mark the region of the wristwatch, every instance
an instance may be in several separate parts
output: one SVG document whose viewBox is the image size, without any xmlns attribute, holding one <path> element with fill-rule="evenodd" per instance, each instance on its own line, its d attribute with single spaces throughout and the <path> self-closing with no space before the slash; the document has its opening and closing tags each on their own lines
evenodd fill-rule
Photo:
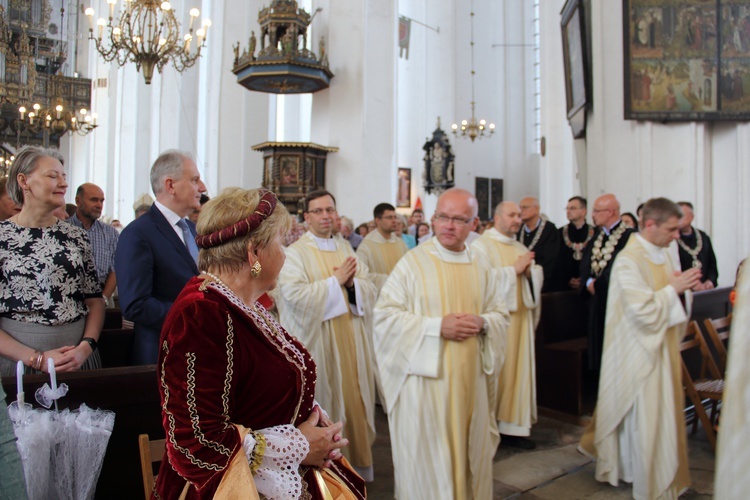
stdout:
<svg viewBox="0 0 750 500">
<path fill-rule="evenodd" d="M 96 351 L 98 345 L 96 340 L 90 337 L 83 337 L 80 342 L 87 342 L 93 351 Z"/>
</svg>

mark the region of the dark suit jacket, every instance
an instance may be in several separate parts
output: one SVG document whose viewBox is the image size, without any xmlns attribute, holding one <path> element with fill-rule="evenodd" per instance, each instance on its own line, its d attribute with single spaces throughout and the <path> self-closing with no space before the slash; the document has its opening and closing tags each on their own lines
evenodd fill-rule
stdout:
<svg viewBox="0 0 750 500">
<path fill-rule="evenodd" d="M 581 275 L 581 293 L 590 298 L 590 307 L 588 341 L 589 368 L 598 371 L 600 365 L 603 346 L 604 331 L 609 282 L 611 272 L 616 256 L 625 246 L 631 236 L 635 231 L 629 228 L 623 233 L 613 251 L 613 257 L 599 276 L 595 277 L 590 266 L 594 243 L 602 230 L 599 227 L 593 239 L 587 247 L 580 265 Z M 594 286 L 595 294 L 592 298 L 586 289 L 586 283 L 591 278 L 595 279 Z M 612 228 L 612 232 L 619 228 L 621 221 Z M 603 246 L 608 241 L 609 235 L 603 239 Z"/>
<path fill-rule="evenodd" d="M 559 275 L 557 269 L 557 263 L 561 244 L 561 240 L 557 228 L 551 221 L 547 221 L 541 236 L 536 245 L 531 251 L 535 252 L 535 262 L 543 268 L 544 274 L 544 278 L 542 292 L 547 292 L 559 290 Z M 523 224 L 517 234 L 517 238 L 523 245 L 529 247 L 541 225 L 534 230 L 527 235 Z"/>
<path fill-rule="evenodd" d="M 130 357 L 131 365 L 156 364 L 158 356 L 158 346 L 162 325 L 172 304 L 189 279 L 198 274 L 198 269 L 187 248 L 158 208 L 153 204 L 148 212 L 128 225 L 122 232 L 119 238 L 115 256 L 115 268 L 121 309 L 125 318 L 134 322 L 134 340 Z M 188 220 L 191 232 L 195 235 L 195 226 Z"/>
</svg>

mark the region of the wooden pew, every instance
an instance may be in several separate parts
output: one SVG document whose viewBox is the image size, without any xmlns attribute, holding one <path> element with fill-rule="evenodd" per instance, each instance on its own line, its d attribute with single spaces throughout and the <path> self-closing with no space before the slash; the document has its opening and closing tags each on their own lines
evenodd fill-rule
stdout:
<svg viewBox="0 0 750 500">
<path fill-rule="evenodd" d="M 585 403 L 592 401 L 593 393 L 592 382 L 586 368 L 588 307 L 584 298 L 576 291 L 546 293 L 542 295 L 541 316 L 536 332 L 537 400 L 538 406 L 578 416 L 583 414 L 589 409 Z"/>
<path fill-rule="evenodd" d="M 130 499 L 143 498 L 143 492 L 139 458 L 138 435 L 146 432 L 152 439 L 165 437 L 161 422 L 161 416 L 156 365 L 148 366 L 111 368 L 88 371 L 81 371 L 58 374 L 58 383 L 67 383 L 70 392 L 58 402 L 60 408 L 76 409 L 83 403 L 93 408 L 100 408 L 114 411 L 116 415 L 113 433 L 110 439 L 97 488 L 96 497 L 110 499 Z M 27 395 L 26 401 L 38 407 L 32 396 L 36 390 L 49 380 L 46 374 L 24 376 L 24 390 Z M 16 399 L 16 381 L 14 376 L 1 380 L 9 403 Z"/>
<path fill-rule="evenodd" d="M 535 345 L 537 372 L 537 400 L 540 407 L 577 416 L 590 412 L 593 408 L 596 398 L 597 374 L 587 371 L 587 354 L 588 306 L 585 299 L 575 291 L 566 292 L 543 293 L 541 317 L 537 328 Z M 690 319 L 700 323 L 706 318 L 714 318 L 723 317 L 732 312 L 728 297 L 731 288 L 721 288 L 695 293 Z M 691 372 L 700 373 L 700 359 L 685 355 L 685 362 Z"/>
<path fill-rule="evenodd" d="M 103 328 L 105 330 L 119 329 L 122 328 L 122 314 L 120 308 L 110 308 L 105 308 L 105 318 Z"/>
<path fill-rule="evenodd" d="M 125 329 L 120 328 L 109 330 L 103 330 L 99 338 L 98 345 L 103 368 L 110 368 L 127 366 L 134 333 L 132 329 Z"/>
</svg>

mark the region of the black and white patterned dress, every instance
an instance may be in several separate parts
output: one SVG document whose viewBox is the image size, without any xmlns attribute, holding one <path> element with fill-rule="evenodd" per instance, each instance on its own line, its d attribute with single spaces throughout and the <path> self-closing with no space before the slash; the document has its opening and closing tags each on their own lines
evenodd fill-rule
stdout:
<svg viewBox="0 0 750 500">
<path fill-rule="evenodd" d="M 0 221 L 0 318 L 2 329 L 17 340 L 34 349 L 46 350 L 67 345 L 77 345 L 80 341 L 88 309 L 85 303 L 85 299 L 102 297 L 93 260 L 91 246 L 84 229 L 59 221 L 47 228 L 27 228 L 10 221 Z M 0 365 L 15 361 L 0 357 Z"/>
</svg>

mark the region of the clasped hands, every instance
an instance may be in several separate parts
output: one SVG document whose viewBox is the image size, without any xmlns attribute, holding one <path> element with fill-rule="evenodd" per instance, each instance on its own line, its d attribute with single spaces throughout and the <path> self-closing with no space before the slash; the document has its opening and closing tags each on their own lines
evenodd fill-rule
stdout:
<svg viewBox="0 0 750 500">
<path fill-rule="evenodd" d="M 80 369 L 91 353 L 93 349 L 85 342 L 76 346 L 64 346 L 46 351 L 45 350 L 41 370 L 46 373 L 48 371 L 46 359 L 53 359 L 56 372 L 61 372 L 74 371 Z"/>
<path fill-rule="evenodd" d="M 463 341 L 471 337 L 477 336 L 481 332 L 484 325 L 484 321 L 480 316 L 472 314 L 462 314 L 452 313 L 443 317 L 441 324 L 440 335 L 447 340 L 459 341 Z"/>
<path fill-rule="evenodd" d="M 530 251 L 523 255 L 519 256 L 513 266 L 517 275 L 521 275 L 523 272 L 530 276 L 530 267 L 535 257 L 535 252 Z"/>
<path fill-rule="evenodd" d="M 341 436 L 341 432 L 343 428 L 343 422 L 333 422 L 327 417 L 319 406 L 315 406 L 309 417 L 306 421 L 299 425 L 298 429 L 305 437 L 309 444 L 309 451 L 302 463 L 304 465 L 326 468 L 330 467 L 333 460 L 339 460 L 342 456 L 340 449 L 348 445 L 349 441 Z"/>
<path fill-rule="evenodd" d="M 700 281 L 702 274 L 700 269 L 696 268 L 692 268 L 683 272 L 675 271 L 673 276 L 669 278 L 669 283 L 676 291 L 678 295 L 682 294 L 689 289 L 695 289 L 702 284 Z M 703 289 L 702 287 L 697 289 Z"/>
<path fill-rule="evenodd" d="M 356 259 L 351 256 L 346 258 L 340 267 L 333 267 L 334 274 L 341 286 L 349 288 L 353 287 L 353 281 L 356 271 Z"/>
</svg>

